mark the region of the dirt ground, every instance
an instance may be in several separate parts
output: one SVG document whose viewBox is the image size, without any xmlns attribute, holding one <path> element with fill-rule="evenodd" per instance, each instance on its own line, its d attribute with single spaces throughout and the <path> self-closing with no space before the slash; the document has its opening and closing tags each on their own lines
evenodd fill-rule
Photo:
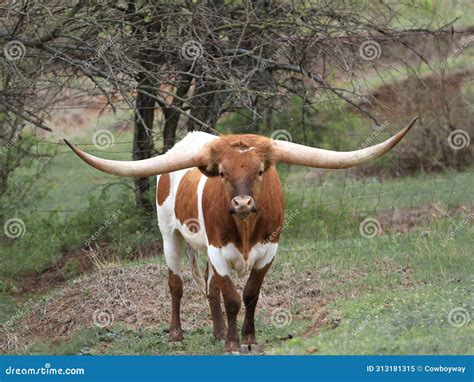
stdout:
<svg viewBox="0 0 474 382">
<path fill-rule="evenodd" d="M 167 327 L 169 322 L 170 299 L 166 277 L 167 273 L 166 266 L 155 264 L 124 267 L 109 265 L 99 269 L 94 273 L 75 280 L 45 297 L 38 303 L 31 304 L 25 303 L 23 308 L 24 314 L 9 326 L 4 327 L 0 342 L 0 351 L 15 351 L 24 352 L 28 350 L 28 344 L 37 339 L 58 342 L 68 339 L 78 330 L 89 327 L 116 324 L 133 329 L 141 327 L 162 329 Z M 288 277 L 282 278 L 270 272 L 263 288 L 259 302 L 258 317 L 269 324 L 277 320 L 293 320 L 308 319 L 321 323 L 320 309 L 332 300 L 343 296 L 336 296 L 334 291 L 325 290 L 320 274 L 328 270 L 322 269 L 315 272 L 289 270 Z M 190 330 L 211 325 L 208 305 L 205 298 L 196 286 L 189 270 L 184 270 L 185 290 L 182 303 L 183 330 Z M 350 280 L 362 276 L 354 272 L 348 272 L 344 275 L 338 275 L 341 279 Z M 240 292 L 244 286 L 245 278 L 235 280 Z"/>
</svg>

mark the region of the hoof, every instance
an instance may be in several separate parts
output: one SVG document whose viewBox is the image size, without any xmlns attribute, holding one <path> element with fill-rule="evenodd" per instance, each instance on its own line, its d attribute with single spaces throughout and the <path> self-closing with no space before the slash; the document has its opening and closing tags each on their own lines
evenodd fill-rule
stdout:
<svg viewBox="0 0 474 382">
<path fill-rule="evenodd" d="M 262 347 L 258 344 L 255 343 L 251 344 L 242 344 L 240 347 L 240 354 L 262 354 L 263 352 Z"/>
<path fill-rule="evenodd" d="M 239 353 L 240 347 L 240 345 L 238 341 L 229 341 L 225 343 L 224 352 L 230 354 L 241 354 Z"/>
<path fill-rule="evenodd" d="M 250 352 L 250 345 L 242 344 L 240 347 L 240 354 L 249 354 Z"/>
<path fill-rule="evenodd" d="M 260 354 L 264 353 L 263 352 L 262 346 L 260 345 L 255 343 L 255 344 L 250 345 L 251 351 L 251 353 Z"/>
<path fill-rule="evenodd" d="M 178 342 L 183 340 L 183 335 L 181 330 L 175 329 L 174 330 L 170 330 L 169 335 L 169 341 L 172 342 Z"/>
</svg>

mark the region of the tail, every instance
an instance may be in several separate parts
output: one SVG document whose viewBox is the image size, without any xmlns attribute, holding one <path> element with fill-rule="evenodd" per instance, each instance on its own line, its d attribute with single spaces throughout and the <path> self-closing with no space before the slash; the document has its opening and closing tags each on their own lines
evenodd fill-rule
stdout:
<svg viewBox="0 0 474 382">
<path fill-rule="evenodd" d="M 188 246 L 186 249 L 186 253 L 191 265 L 191 269 L 193 277 L 198 287 L 205 297 L 207 297 L 207 292 L 206 281 L 201 271 L 199 264 L 198 255 L 198 251 Z"/>
</svg>

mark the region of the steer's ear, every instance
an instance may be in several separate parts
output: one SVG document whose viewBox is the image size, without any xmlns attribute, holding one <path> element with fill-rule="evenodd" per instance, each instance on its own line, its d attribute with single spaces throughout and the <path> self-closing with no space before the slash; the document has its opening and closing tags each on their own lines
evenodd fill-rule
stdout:
<svg viewBox="0 0 474 382">
<path fill-rule="evenodd" d="M 256 147 L 262 160 L 264 164 L 264 169 L 265 171 L 271 166 L 276 164 L 276 158 L 275 149 L 271 141 L 267 140 L 261 144 Z"/>
<path fill-rule="evenodd" d="M 199 166 L 198 168 L 205 176 L 210 177 L 214 177 L 219 175 L 218 166 L 217 164 L 211 164 L 207 166 Z"/>
<path fill-rule="evenodd" d="M 198 166 L 198 168 L 205 176 L 210 177 L 214 177 L 219 175 L 219 166 L 217 158 L 217 154 L 218 150 L 213 146 L 216 144 L 210 144 L 200 155 L 201 163 L 207 163 L 205 165 Z"/>
</svg>

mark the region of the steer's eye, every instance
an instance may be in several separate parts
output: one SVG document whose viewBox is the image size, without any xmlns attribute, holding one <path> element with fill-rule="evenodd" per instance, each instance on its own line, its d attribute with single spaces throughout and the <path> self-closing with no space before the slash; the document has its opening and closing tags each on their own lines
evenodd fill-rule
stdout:
<svg viewBox="0 0 474 382">
<path fill-rule="evenodd" d="M 263 170 L 260 170 L 259 172 L 259 176 L 263 176 Z"/>
<path fill-rule="evenodd" d="M 224 173 L 223 172 L 219 172 L 219 176 L 222 178 L 224 178 Z"/>
</svg>

